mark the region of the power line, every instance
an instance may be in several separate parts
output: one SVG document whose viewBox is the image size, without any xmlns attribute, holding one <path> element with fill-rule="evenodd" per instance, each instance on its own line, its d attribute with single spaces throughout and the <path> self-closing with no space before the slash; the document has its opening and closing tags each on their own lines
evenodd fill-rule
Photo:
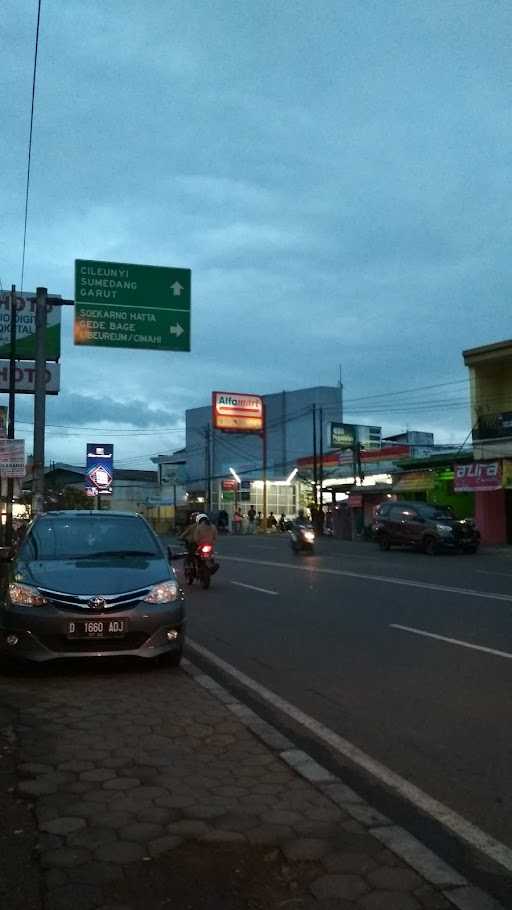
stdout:
<svg viewBox="0 0 512 910">
<path fill-rule="evenodd" d="M 25 260 L 28 212 L 29 189 L 30 183 L 31 161 L 33 126 L 35 97 L 36 77 L 38 52 L 41 4 L 41 0 L 38 0 L 38 7 L 33 71 L 31 109 L 29 138 L 28 149 L 27 169 L 25 203 L 23 244 L 20 287 L 20 291 L 23 291 Z"/>
<path fill-rule="evenodd" d="M 448 386 L 464 384 L 468 384 L 469 380 L 467 378 L 462 380 L 454 380 L 447 382 L 439 383 L 431 385 L 392 391 L 392 392 L 377 393 L 370 395 L 344 400 L 344 404 L 349 403 L 354 403 L 360 401 L 366 401 L 379 398 L 385 398 L 398 395 L 414 393 L 420 391 L 424 391 L 436 388 L 440 388 Z"/>
</svg>

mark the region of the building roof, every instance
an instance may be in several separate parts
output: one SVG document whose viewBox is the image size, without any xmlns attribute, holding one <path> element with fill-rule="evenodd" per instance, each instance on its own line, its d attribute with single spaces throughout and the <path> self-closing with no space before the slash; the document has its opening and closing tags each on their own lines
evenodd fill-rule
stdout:
<svg viewBox="0 0 512 910">
<path fill-rule="evenodd" d="M 452 452 L 448 452 L 432 455 L 425 457 L 415 457 L 402 460 L 394 473 L 411 470 L 426 468 L 431 468 L 447 466 L 451 466 L 455 463 L 468 463 L 473 461 L 473 452 L 467 450 L 463 451 L 457 450 Z"/>
<path fill-rule="evenodd" d="M 503 359 L 512 357 L 512 340 L 507 340 L 469 349 L 463 351 L 463 356 L 466 366 L 470 366 L 475 363 Z"/>
<path fill-rule="evenodd" d="M 114 480 L 122 480 L 142 483 L 147 482 L 158 483 L 158 472 L 151 470 L 140 470 L 134 469 L 114 468 L 113 472 Z M 86 475 L 86 467 L 57 462 L 45 467 L 45 476 L 60 472 L 76 475 L 77 482 Z M 28 479 L 31 480 L 31 472 L 29 472 Z"/>
</svg>

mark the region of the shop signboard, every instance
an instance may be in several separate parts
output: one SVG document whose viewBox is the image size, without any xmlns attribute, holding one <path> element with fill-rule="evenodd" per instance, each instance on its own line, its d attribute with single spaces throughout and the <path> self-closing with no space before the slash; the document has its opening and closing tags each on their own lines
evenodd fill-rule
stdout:
<svg viewBox="0 0 512 910">
<path fill-rule="evenodd" d="M 4 477 L 18 477 L 23 478 L 26 472 L 25 453 L 25 444 L 24 440 L 2 438 L 0 441 L 0 475 Z"/>
<path fill-rule="evenodd" d="M 86 495 L 91 496 L 102 494 L 112 495 L 113 479 L 113 444 L 87 444 L 86 457 L 86 465 L 85 488 Z"/>
<path fill-rule="evenodd" d="M 502 488 L 502 470 L 501 461 L 494 461 L 492 462 L 476 462 L 460 465 L 455 465 L 454 492 L 473 492 L 494 491 Z"/>
<path fill-rule="evenodd" d="M 35 359 L 35 334 L 36 294 L 26 294 L 16 297 L 16 358 Z M 45 341 L 45 352 L 46 360 L 58 361 L 60 354 L 61 328 L 61 307 L 58 303 L 59 297 L 54 295 L 48 298 L 46 309 L 47 311 Z M 0 295 L 0 357 L 6 358 L 10 357 L 10 294 L 3 291 Z"/>
<path fill-rule="evenodd" d="M 332 422 L 330 426 L 330 448 L 335 449 L 340 449 L 353 447 L 357 439 L 357 425 L 337 422 Z"/>
<path fill-rule="evenodd" d="M 229 432 L 246 433 L 262 433 L 264 426 L 264 408 L 262 396 L 250 394 L 215 391 L 212 394 L 212 424 L 215 429 Z"/>
<path fill-rule="evenodd" d="M 15 368 L 15 393 L 35 394 L 35 361 L 25 361 L 17 360 Z M 60 364 L 47 360 L 45 372 L 46 394 L 58 394 L 60 386 Z M 7 392 L 9 388 L 10 362 L 7 360 L 0 360 L 0 392 Z"/>
<path fill-rule="evenodd" d="M 433 471 L 407 471 L 396 476 L 393 482 L 393 490 L 396 492 L 414 492 L 430 490 L 434 487 L 435 476 Z"/>
<path fill-rule="evenodd" d="M 222 481 L 222 490 L 225 491 L 234 491 L 236 488 L 236 481 L 233 477 L 233 479 L 227 479 Z"/>
</svg>

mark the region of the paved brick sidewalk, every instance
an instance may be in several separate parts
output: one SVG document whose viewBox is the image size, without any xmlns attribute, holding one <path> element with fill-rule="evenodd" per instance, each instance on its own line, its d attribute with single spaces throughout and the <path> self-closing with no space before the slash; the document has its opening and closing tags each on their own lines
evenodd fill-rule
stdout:
<svg viewBox="0 0 512 910">
<path fill-rule="evenodd" d="M 19 790 L 33 808 L 38 826 L 37 858 L 44 875 L 45 910 L 152 910 L 156 908 L 236 908 L 308 910 L 440 910 L 453 906 L 442 892 L 444 884 L 434 887 L 368 832 L 379 816 L 363 805 L 340 808 L 344 789 L 334 783 L 321 790 L 289 766 L 301 761 L 299 752 L 287 751 L 289 765 L 239 721 L 235 713 L 184 671 L 107 668 L 64 670 L 2 679 L 2 699 L 18 709 Z M 276 735 L 276 750 L 282 745 Z"/>
</svg>

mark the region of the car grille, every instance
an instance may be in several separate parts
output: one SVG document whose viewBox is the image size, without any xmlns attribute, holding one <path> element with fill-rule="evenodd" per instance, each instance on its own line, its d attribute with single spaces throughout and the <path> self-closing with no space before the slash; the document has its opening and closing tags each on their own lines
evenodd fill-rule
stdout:
<svg viewBox="0 0 512 910">
<path fill-rule="evenodd" d="M 46 647 L 52 651 L 57 653 L 68 652 L 93 652 L 98 653 L 102 652 L 125 651 L 136 650 L 142 646 L 149 636 L 143 632 L 132 632 L 121 638 L 70 639 L 64 636 L 59 635 L 49 636 L 38 636 L 39 641 Z"/>
<path fill-rule="evenodd" d="M 51 605 L 63 610 L 89 610 L 96 612 L 124 611 L 132 608 L 149 593 L 150 587 L 115 595 L 104 595 L 99 592 L 93 592 L 87 595 L 77 595 L 40 588 L 38 589 Z M 101 597 L 106 603 L 99 609 L 88 603 L 96 597 Z"/>
</svg>

